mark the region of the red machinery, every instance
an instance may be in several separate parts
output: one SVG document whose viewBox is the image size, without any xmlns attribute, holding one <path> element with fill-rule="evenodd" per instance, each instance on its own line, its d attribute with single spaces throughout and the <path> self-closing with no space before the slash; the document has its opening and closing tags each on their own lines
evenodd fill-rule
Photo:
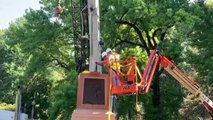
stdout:
<svg viewBox="0 0 213 120">
<path fill-rule="evenodd" d="M 196 96 L 197 96 L 200 101 L 204 106 L 213 118 L 213 103 L 200 89 L 199 85 L 191 79 L 179 69 L 168 59 L 157 51 L 154 49 L 151 53 L 149 60 L 144 72 L 143 76 L 142 77 L 136 65 L 136 60 L 135 62 L 134 58 L 130 57 L 126 60 L 121 62 L 120 63 L 115 61 L 117 65 L 117 67 L 119 63 L 123 65 L 119 65 L 119 67 L 122 67 L 122 69 L 116 69 L 116 74 L 115 76 L 111 76 L 111 78 L 116 77 L 118 81 L 119 80 L 121 84 L 119 85 L 112 86 L 112 95 L 134 94 L 136 93 L 143 94 L 148 92 L 157 66 L 160 65 L 172 76 L 186 89 L 191 93 Z"/>
</svg>

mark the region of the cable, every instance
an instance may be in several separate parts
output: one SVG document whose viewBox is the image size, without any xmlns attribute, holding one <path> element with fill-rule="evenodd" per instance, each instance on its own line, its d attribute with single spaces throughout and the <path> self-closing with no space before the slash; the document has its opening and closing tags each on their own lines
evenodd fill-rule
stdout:
<svg viewBox="0 0 213 120">
<path fill-rule="evenodd" d="M 136 64 L 135 65 L 136 70 L 135 68 L 136 77 L 135 75 L 136 79 L 136 82 L 135 80 L 136 84 L 136 104 L 135 108 L 138 113 L 140 110 L 138 103 L 138 93 L 139 95 L 138 90 L 138 75 L 137 77 L 138 68 Z M 141 76 L 140 75 L 140 77 L 141 77 Z"/>
<path fill-rule="evenodd" d="M 110 79 L 109 84 L 109 97 L 108 95 L 109 100 L 108 111 L 108 120 L 111 120 L 111 96 L 112 82 L 112 77 L 111 72 L 112 72 L 111 68 L 111 64 L 110 63 L 109 70 L 109 77 L 110 77 L 109 81 Z"/>
<path fill-rule="evenodd" d="M 81 35 L 82 36 L 83 36 L 84 26 L 84 19 L 82 13 L 87 7 L 87 4 L 81 11 L 80 13 L 82 25 L 81 23 L 82 28 Z"/>
</svg>

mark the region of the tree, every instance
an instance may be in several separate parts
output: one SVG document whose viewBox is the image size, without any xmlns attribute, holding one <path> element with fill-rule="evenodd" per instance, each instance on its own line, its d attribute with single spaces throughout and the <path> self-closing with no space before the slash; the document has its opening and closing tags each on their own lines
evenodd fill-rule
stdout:
<svg viewBox="0 0 213 120">
<path fill-rule="evenodd" d="M 3 38 L 4 32 L 2 29 L 0 32 L 0 77 L 1 75 L 0 82 L 0 86 L 1 86 L 0 90 L 0 94 L 1 98 L 0 97 L 0 102 L 11 103 L 13 103 L 15 99 L 14 99 L 13 95 L 14 95 L 12 91 L 13 91 L 12 87 L 13 79 L 7 72 L 7 68 L 6 68 L 5 64 L 11 61 L 10 51 L 7 48 L 4 42 L 4 36 Z"/>
<path fill-rule="evenodd" d="M 211 2 L 207 3 L 202 2 L 198 2 L 198 5 L 200 6 L 194 6 L 196 9 L 196 14 L 199 14 L 201 20 L 200 22 L 196 24 L 195 29 L 191 34 L 193 37 L 190 41 L 189 45 L 190 44 L 192 46 L 191 51 L 192 54 L 195 59 L 192 59 L 191 62 L 196 69 L 197 70 L 199 70 L 199 75 L 203 76 L 202 77 L 206 76 L 208 80 L 208 81 L 212 86 L 212 73 L 213 67 L 211 63 L 212 63 L 212 57 L 213 55 L 211 51 L 212 51 L 212 47 L 211 47 L 213 35 L 211 34 L 213 31 L 212 27 L 213 25 L 212 21 L 211 21 L 213 13 L 213 5 Z M 200 59 L 202 58 L 203 60 L 201 61 Z M 197 12 L 198 11 L 200 12 Z"/>
<path fill-rule="evenodd" d="M 129 0 L 123 1 L 118 1 L 112 0 L 110 1 L 101 1 L 101 7 L 102 35 L 106 43 L 107 47 L 111 46 L 119 51 L 123 48 L 127 47 L 140 46 L 145 53 L 148 55 L 150 54 L 150 50 L 155 49 L 160 46 L 161 50 L 166 56 L 172 60 L 177 61 L 181 61 L 180 55 L 183 50 L 181 44 L 187 36 L 187 34 L 193 27 L 197 20 L 197 16 L 191 14 L 190 9 L 190 4 L 187 0 L 170 1 L 166 0 L 162 1 L 148 0 L 141 0 L 133 1 Z M 155 110 L 152 113 L 153 116 L 147 117 L 147 119 L 157 119 L 164 118 L 162 109 L 160 104 L 161 102 L 160 90 L 161 86 L 159 80 L 162 73 L 163 69 L 159 68 L 155 74 L 155 78 L 152 85 L 151 96 L 149 102 L 152 98 L 153 101 L 152 103 L 147 103 L 153 105 L 152 110 Z M 180 102 L 177 102 L 176 108 L 180 106 Z M 181 102 L 182 98 L 177 97 Z M 145 111 L 150 108 L 146 107 Z"/>
<path fill-rule="evenodd" d="M 35 111 L 34 118 L 47 119 L 48 114 L 47 113 L 50 104 L 53 105 L 51 108 L 54 108 L 54 106 L 51 102 L 50 97 L 54 97 L 55 94 L 52 93 L 51 90 L 58 86 L 57 81 L 66 81 L 70 80 L 68 77 L 69 73 L 74 67 L 74 56 L 70 55 L 70 51 L 73 52 L 73 46 L 68 41 L 67 40 L 70 33 L 70 29 L 66 26 L 62 26 L 57 24 L 51 23 L 49 20 L 51 11 L 45 11 L 48 7 L 43 8 L 45 9 L 39 10 L 34 10 L 30 9 L 26 11 L 26 15 L 21 18 L 17 19 L 16 23 L 11 23 L 9 28 L 5 33 L 5 40 L 11 51 L 13 51 L 13 59 L 10 63 L 6 64 L 9 69 L 8 71 L 15 80 L 14 85 L 17 86 L 21 86 L 22 92 L 22 96 L 23 104 L 26 108 L 26 111 L 29 116 L 31 115 L 32 101 L 35 100 Z M 72 88 L 72 86 L 60 86 L 57 90 L 69 89 L 74 92 L 69 92 L 66 94 L 72 94 L 75 92 L 75 88 Z M 70 111 L 65 112 L 61 113 L 62 115 L 70 113 Z M 67 101 L 67 103 L 76 104 L 71 101 Z M 69 107 L 70 108 L 64 108 L 67 110 L 74 109 Z M 74 104 L 70 106 L 75 106 Z M 60 116 L 60 114 L 57 115 Z"/>
<path fill-rule="evenodd" d="M 188 47 L 186 47 L 187 57 L 188 57 L 187 62 L 192 66 L 192 70 L 191 70 L 193 74 L 195 79 L 200 83 L 202 89 L 208 96 L 212 101 L 213 97 L 213 90 L 212 73 L 213 69 L 212 62 L 213 55 L 211 51 L 213 50 L 212 48 L 213 40 L 212 42 L 213 37 L 212 32 L 213 32 L 212 25 L 213 27 L 212 19 L 211 21 L 213 14 L 213 5 L 211 1 L 197 1 L 195 5 L 192 6 L 193 10 L 192 12 L 199 17 L 200 20 L 196 23 L 194 28 L 192 32 L 188 35 L 192 36 L 187 43 Z M 188 111 L 185 115 L 188 119 L 190 115 L 192 119 L 202 116 L 204 119 L 208 119 L 208 114 L 203 107 L 194 103 L 193 103 L 188 110 Z"/>
<path fill-rule="evenodd" d="M 51 94 L 50 103 L 51 101 L 51 108 L 50 106 L 48 113 L 49 111 L 49 120 L 58 119 L 69 120 L 71 116 L 72 111 L 74 110 L 76 106 L 77 88 L 77 72 L 73 70 L 72 70 L 66 80 L 60 81 L 59 80 L 55 87 L 53 87 Z"/>
</svg>

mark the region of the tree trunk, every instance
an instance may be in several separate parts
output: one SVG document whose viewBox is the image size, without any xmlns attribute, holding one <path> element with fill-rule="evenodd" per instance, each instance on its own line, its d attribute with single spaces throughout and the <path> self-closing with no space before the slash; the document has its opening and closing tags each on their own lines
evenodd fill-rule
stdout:
<svg viewBox="0 0 213 120">
<path fill-rule="evenodd" d="M 128 111 L 128 120 L 131 120 L 132 116 L 131 118 L 132 114 L 130 108 Z"/>
<path fill-rule="evenodd" d="M 160 106 L 160 84 L 159 80 L 160 76 L 159 66 L 158 64 L 156 71 L 155 72 L 155 76 L 153 82 L 153 87 L 152 85 L 153 91 L 153 104 L 154 108 L 159 108 Z"/>
</svg>

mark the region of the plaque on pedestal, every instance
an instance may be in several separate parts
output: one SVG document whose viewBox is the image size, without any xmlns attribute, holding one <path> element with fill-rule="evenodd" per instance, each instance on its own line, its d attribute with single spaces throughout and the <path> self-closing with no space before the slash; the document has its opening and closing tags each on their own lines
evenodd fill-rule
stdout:
<svg viewBox="0 0 213 120">
<path fill-rule="evenodd" d="M 101 74 L 97 72 L 92 72 L 88 73 L 82 73 L 79 75 L 78 86 L 77 103 L 77 107 L 74 111 L 72 115 L 71 120 L 108 120 L 108 114 L 111 114 L 111 120 L 115 120 L 115 114 L 111 113 L 112 112 L 108 113 L 109 101 L 109 76 L 105 74 Z"/>
</svg>

